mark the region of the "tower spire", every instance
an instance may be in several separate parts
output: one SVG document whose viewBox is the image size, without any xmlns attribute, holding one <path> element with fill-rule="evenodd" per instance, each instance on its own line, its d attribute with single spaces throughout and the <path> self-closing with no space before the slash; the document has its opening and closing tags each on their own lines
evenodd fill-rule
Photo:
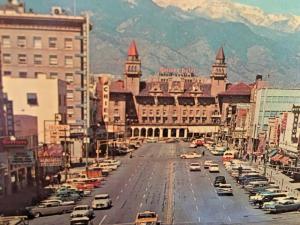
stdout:
<svg viewBox="0 0 300 225">
<path fill-rule="evenodd" d="M 131 57 L 129 56 L 134 57 L 138 57 L 138 53 L 135 41 L 133 39 L 129 47 L 128 52 L 128 56 Z"/>
<path fill-rule="evenodd" d="M 216 60 L 219 61 L 221 61 L 223 64 L 225 61 L 225 56 L 224 51 L 222 46 L 221 46 L 218 51 L 216 56 Z"/>
</svg>

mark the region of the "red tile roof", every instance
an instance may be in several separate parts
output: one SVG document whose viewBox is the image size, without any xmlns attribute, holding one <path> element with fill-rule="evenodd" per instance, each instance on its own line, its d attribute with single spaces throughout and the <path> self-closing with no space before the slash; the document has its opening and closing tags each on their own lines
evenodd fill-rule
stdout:
<svg viewBox="0 0 300 225">
<path fill-rule="evenodd" d="M 234 84 L 229 87 L 225 92 L 219 93 L 219 95 L 251 95 L 251 87 L 248 85 L 242 82 L 236 84 Z"/>
<path fill-rule="evenodd" d="M 128 51 L 128 56 L 138 56 L 138 53 L 135 41 L 133 40 L 130 45 Z"/>
</svg>

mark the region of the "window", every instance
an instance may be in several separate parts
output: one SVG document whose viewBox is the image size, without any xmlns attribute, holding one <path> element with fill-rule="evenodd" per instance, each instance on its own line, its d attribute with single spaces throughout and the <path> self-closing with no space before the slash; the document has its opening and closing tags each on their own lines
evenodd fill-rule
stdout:
<svg viewBox="0 0 300 225">
<path fill-rule="evenodd" d="M 11 43 L 10 36 L 2 36 L 2 47 L 7 48 L 11 47 Z"/>
<path fill-rule="evenodd" d="M 57 38 L 55 37 L 49 37 L 48 41 L 49 47 L 50 48 L 56 48 L 57 46 Z"/>
<path fill-rule="evenodd" d="M 34 64 L 37 65 L 41 65 L 42 63 L 42 55 L 34 55 Z"/>
<path fill-rule="evenodd" d="M 156 113 L 156 115 L 159 115 L 160 114 L 160 110 L 157 110 Z"/>
<path fill-rule="evenodd" d="M 119 110 L 118 109 L 114 109 L 114 114 L 117 115 L 119 114 Z"/>
<path fill-rule="evenodd" d="M 58 73 L 56 72 L 50 72 L 50 77 L 51 79 L 55 79 L 58 78 Z"/>
<path fill-rule="evenodd" d="M 66 73 L 65 76 L 65 80 L 68 82 L 73 82 L 74 80 L 73 73 Z"/>
<path fill-rule="evenodd" d="M 65 56 L 65 66 L 68 67 L 73 67 L 73 57 L 71 56 Z"/>
<path fill-rule="evenodd" d="M 19 77 L 22 78 L 26 78 L 27 76 L 27 72 L 19 72 Z"/>
<path fill-rule="evenodd" d="M 72 38 L 65 38 L 64 43 L 64 48 L 68 50 L 74 49 L 73 48 L 73 42 Z"/>
<path fill-rule="evenodd" d="M 37 49 L 41 49 L 42 47 L 42 38 L 40 37 L 33 37 L 33 48 Z"/>
<path fill-rule="evenodd" d="M 24 36 L 18 36 L 17 39 L 17 47 L 24 48 L 26 47 L 26 37 Z"/>
<path fill-rule="evenodd" d="M 116 99 L 116 101 L 114 101 L 114 105 L 117 106 L 119 105 L 119 103 Z"/>
<path fill-rule="evenodd" d="M 38 105 L 38 103 L 37 94 L 35 93 L 27 93 L 27 104 L 30 105 Z"/>
<path fill-rule="evenodd" d="M 186 115 L 186 110 L 183 110 L 183 115 Z"/>
<path fill-rule="evenodd" d="M 11 54 L 9 54 L 5 53 L 4 55 L 3 53 L 3 63 L 6 64 L 11 64 Z"/>
<path fill-rule="evenodd" d="M 49 65 L 58 65 L 58 59 L 57 55 L 50 55 L 49 58 Z"/>
<path fill-rule="evenodd" d="M 174 124 L 175 123 L 177 122 L 177 117 L 173 117 L 172 119 Z"/>
<path fill-rule="evenodd" d="M 69 99 L 73 99 L 74 95 L 73 90 L 67 90 L 67 95 L 65 96 Z"/>
<path fill-rule="evenodd" d="M 151 116 L 153 114 L 153 110 L 150 110 L 149 113 Z"/>
<path fill-rule="evenodd" d="M 176 110 L 173 110 L 173 115 L 176 115 L 177 114 Z"/>
<path fill-rule="evenodd" d="M 11 71 L 4 71 L 3 74 L 5 76 L 11 76 Z"/>
<path fill-rule="evenodd" d="M 27 58 L 26 54 L 18 54 L 18 63 L 21 64 L 26 64 L 27 62 Z"/>
<path fill-rule="evenodd" d="M 146 109 L 143 109 L 142 111 L 142 115 L 146 115 Z"/>
</svg>

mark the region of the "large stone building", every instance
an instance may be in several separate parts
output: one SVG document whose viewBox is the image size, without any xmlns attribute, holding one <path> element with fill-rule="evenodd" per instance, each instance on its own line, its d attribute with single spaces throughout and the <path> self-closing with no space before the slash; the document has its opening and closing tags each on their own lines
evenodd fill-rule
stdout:
<svg viewBox="0 0 300 225">
<path fill-rule="evenodd" d="M 18 3 L 18 1 L 8 1 L 8 3 L 0 7 L 0 35 L 2 46 L 2 72 L 4 77 L 27 78 L 35 78 L 40 75 L 44 75 L 48 78 L 60 79 L 67 82 L 67 96 L 66 100 L 67 110 L 62 116 L 62 123 L 67 123 L 71 128 L 71 133 L 83 133 L 83 129 L 89 126 L 88 99 L 88 93 L 87 88 L 89 81 L 89 72 L 88 61 L 89 53 L 88 49 L 90 25 L 88 15 L 84 16 L 74 16 L 66 15 L 60 7 L 52 7 L 51 14 L 39 14 L 31 10 L 27 12 L 23 3 Z"/>
<path fill-rule="evenodd" d="M 227 67 L 223 48 L 219 49 L 216 56 L 215 62 L 212 66 L 212 71 L 209 77 L 198 76 L 193 69 L 163 69 L 158 73 L 151 76 L 147 81 L 141 80 L 142 75 L 141 62 L 135 42 L 133 41 L 130 45 L 126 62 L 124 68 L 124 79 L 118 80 L 113 80 L 106 77 L 99 78 L 98 85 L 98 98 L 100 102 L 98 113 L 98 120 L 104 123 L 109 133 L 121 135 L 140 137 L 184 137 L 191 136 L 216 135 L 219 131 L 220 126 L 222 119 L 222 114 L 219 99 L 219 95 L 226 92 L 227 88 Z M 248 89 L 246 94 L 251 95 Z M 249 101 L 250 95 L 245 98 Z"/>
</svg>

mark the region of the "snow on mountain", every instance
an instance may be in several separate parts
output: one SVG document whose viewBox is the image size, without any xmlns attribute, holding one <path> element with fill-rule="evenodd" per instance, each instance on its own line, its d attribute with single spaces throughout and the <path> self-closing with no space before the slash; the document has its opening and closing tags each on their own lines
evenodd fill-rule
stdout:
<svg viewBox="0 0 300 225">
<path fill-rule="evenodd" d="M 251 26 L 252 25 L 266 27 L 279 31 L 288 32 L 295 32 L 300 30 L 300 16 L 280 14 L 269 14 L 265 12 L 260 8 L 233 2 L 229 0 L 164 0 L 152 0 L 153 2 L 162 7 L 174 6 L 179 8 L 185 11 L 193 12 L 199 16 L 217 20 L 222 20 L 234 22 L 241 22 Z"/>
</svg>

